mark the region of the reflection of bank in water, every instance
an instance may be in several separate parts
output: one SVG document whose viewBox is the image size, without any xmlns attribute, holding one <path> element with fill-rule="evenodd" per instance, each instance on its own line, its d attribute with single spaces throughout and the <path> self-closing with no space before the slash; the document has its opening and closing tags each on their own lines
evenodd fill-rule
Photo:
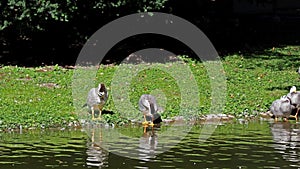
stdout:
<svg viewBox="0 0 300 169">
<path fill-rule="evenodd" d="M 300 167 L 300 129 L 299 131 L 300 125 L 298 124 L 292 124 L 289 122 L 278 122 L 271 124 L 271 130 L 275 144 L 273 146 L 275 150 L 277 150 L 278 153 L 282 154 L 283 159 L 289 162 L 292 162 L 294 167 L 295 166 Z"/>
</svg>

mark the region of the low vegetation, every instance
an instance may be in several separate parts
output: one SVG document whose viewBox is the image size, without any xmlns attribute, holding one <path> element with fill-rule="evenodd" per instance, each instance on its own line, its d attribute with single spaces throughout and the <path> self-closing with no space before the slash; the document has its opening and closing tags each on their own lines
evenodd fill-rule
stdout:
<svg viewBox="0 0 300 169">
<path fill-rule="evenodd" d="M 158 103 L 165 109 L 161 114 L 163 118 L 171 118 L 179 115 L 189 118 L 196 118 L 206 114 L 211 113 L 211 103 L 212 99 L 211 92 L 211 77 L 208 76 L 206 68 L 202 62 L 184 57 L 180 57 L 183 62 L 175 62 L 164 64 L 158 64 L 124 65 L 101 65 L 95 78 L 95 86 L 100 82 L 105 82 L 109 90 L 109 99 L 104 108 L 107 113 L 103 114 L 103 122 L 119 125 L 126 124 L 129 120 L 142 118 L 137 108 L 137 103 L 141 94 L 146 93 L 150 93 L 154 95 L 158 98 Z M 65 127 L 77 125 L 81 118 L 82 113 L 87 112 L 87 109 L 77 110 L 73 104 L 72 83 L 74 69 L 68 69 L 56 65 L 51 66 L 28 68 L 30 67 L 2 66 L 0 69 L 0 129 L 4 130 L 18 128 L 22 125 L 22 129 L 35 128 Z M 268 49 L 261 53 L 247 54 L 239 54 L 227 56 L 221 59 L 224 71 L 219 73 L 224 73 L 226 79 L 225 101 L 225 105 L 222 112 L 213 112 L 218 113 L 230 114 L 240 117 L 255 115 L 259 112 L 267 111 L 272 101 L 287 93 L 292 85 L 299 86 L 299 75 L 295 72 L 300 64 L 298 59 L 300 55 L 300 47 L 290 46 L 285 47 Z M 131 106 L 122 106 L 114 105 L 122 102 L 123 96 L 128 98 Z M 180 87 L 180 83 L 173 74 L 185 73 L 180 75 L 186 84 Z M 198 87 L 198 94 L 194 97 L 193 92 L 197 90 L 194 86 Z M 127 76 L 132 75 L 128 81 L 121 79 Z M 84 104 L 86 95 L 79 99 Z M 86 118 L 90 120 L 90 116 L 86 113 Z M 88 89 L 81 92 L 87 94 Z M 131 72 L 134 67 L 136 74 Z M 185 72 L 190 69 L 192 73 Z M 125 71 L 120 74 L 120 69 Z M 188 86 L 193 83 L 195 81 L 195 85 Z"/>
</svg>

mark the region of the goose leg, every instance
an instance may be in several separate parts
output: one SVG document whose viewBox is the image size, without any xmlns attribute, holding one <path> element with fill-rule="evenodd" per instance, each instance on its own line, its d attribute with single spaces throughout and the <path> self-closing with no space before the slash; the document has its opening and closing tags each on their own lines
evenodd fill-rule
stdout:
<svg viewBox="0 0 300 169">
<path fill-rule="evenodd" d="M 97 119 L 97 120 L 101 120 L 102 112 L 102 107 L 98 107 L 99 113 Z"/>
<path fill-rule="evenodd" d="M 296 111 L 295 118 L 297 122 L 298 120 L 298 118 L 299 108 L 297 108 L 297 113 Z"/>
<path fill-rule="evenodd" d="M 144 113 L 144 122 L 142 122 L 143 125 L 147 125 L 148 123 L 146 119 L 146 115 Z"/>
<path fill-rule="evenodd" d="M 92 112 L 92 120 L 95 120 L 94 112 L 94 108 L 93 107 L 91 108 Z"/>
<path fill-rule="evenodd" d="M 99 109 L 99 114 L 97 118 L 97 120 L 101 120 L 102 111 L 100 110 Z"/>
<path fill-rule="evenodd" d="M 297 107 L 297 111 L 295 115 L 290 115 L 290 117 L 295 118 L 297 122 L 298 120 L 299 107 L 298 109 Z"/>
<path fill-rule="evenodd" d="M 153 120 L 154 122 L 154 116 L 152 114 L 152 120 L 150 124 L 149 124 L 152 128 L 154 125 Z"/>
</svg>

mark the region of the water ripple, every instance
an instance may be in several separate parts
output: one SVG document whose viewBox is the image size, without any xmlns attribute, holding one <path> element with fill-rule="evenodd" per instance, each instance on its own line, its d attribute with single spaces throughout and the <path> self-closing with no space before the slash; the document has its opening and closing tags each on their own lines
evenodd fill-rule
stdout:
<svg viewBox="0 0 300 169">
<path fill-rule="evenodd" d="M 85 132 L 79 131 L 35 131 L 23 132 L 23 134 L 9 133 L 0 133 L 0 168 L 28 168 L 32 169 L 49 168 L 70 168 L 74 169 L 95 168 L 118 168 L 127 169 L 136 168 L 140 169 L 149 168 L 181 168 L 186 169 L 195 168 L 300 168 L 300 125 L 296 123 L 285 122 L 285 123 L 252 122 L 247 124 L 242 124 L 230 123 L 223 125 L 219 125 L 211 136 L 206 140 L 199 141 L 202 125 L 193 126 L 189 131 L 182 126 L 162 126 L 153 130 L 148 130 L 144 131 L 142 127 L 127 127 L 115 129 L 93 128 L 85 129 Z M 187 135 L 182 139 L 176 134 L 176 130 L 188 131 Z M 116 141 L 110 138 L 118 138 Z"/>
</svg>

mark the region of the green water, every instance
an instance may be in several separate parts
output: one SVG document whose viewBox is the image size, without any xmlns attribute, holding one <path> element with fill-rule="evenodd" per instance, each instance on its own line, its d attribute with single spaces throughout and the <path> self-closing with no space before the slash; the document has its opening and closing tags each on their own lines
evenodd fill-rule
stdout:
<svg viewBox="0 0 300 169">
<path fill-rule="evenodd" d="M 134 127 L 110 128 L 91 126 L 85 127 L 81 130 L 59 131 L 24 131 L 21 133 L 0 133 L 0 169 L 18 168 L 22 169 L 61 168 L 65 169 L 106 168 L 120 168 L 124 169 L 139 168 L 182 168 L 186 169 L 195 168 L 285 168 L 300 168 L 300 125 L 293 122 L 280 122 L 254 121 L 245 124 L 233 123 L 222 124 L 218 125 L 214 124 L 199 124 L 191 126 L 182 125 L 162 125 L 161 127 L 153 129 L 147 129 L 144 133 L 144 128 L 136 126 Z"/>
</svg>

